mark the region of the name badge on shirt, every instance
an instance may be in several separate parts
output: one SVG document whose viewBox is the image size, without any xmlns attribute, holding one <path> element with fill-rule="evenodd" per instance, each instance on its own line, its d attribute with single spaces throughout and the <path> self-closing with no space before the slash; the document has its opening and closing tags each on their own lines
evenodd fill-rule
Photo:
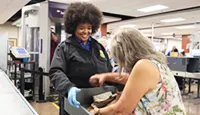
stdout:
<svg viewBox="0 0 200 115">
<path fill-rule="evenodd" d="M 100 56 L 103 58 L 105 58 L 105 56 L 102 50 L 98 51 L 100 52 Z"/>
</svg>

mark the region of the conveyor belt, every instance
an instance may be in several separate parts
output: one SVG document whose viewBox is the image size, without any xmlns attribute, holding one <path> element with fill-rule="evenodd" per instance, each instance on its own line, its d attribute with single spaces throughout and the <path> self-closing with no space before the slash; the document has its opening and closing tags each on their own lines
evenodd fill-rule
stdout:
<svg viewBox="0 0 200 115">
<path fill-rule="evenodd" d="M 0 71 L 0 115 L 39 115 L 36 112 L 23 96 L 22 96 L 20 92 L 13 84 L 6 74 L 1 70 Z"/>
</svg>

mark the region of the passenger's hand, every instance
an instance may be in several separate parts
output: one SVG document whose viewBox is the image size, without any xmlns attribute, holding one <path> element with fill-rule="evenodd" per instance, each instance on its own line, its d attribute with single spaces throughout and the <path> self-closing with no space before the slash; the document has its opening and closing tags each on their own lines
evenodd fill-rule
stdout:
<svg viewBox="0 0 200 115">
<path fill-rule="evenodd" d="M 99 109 L 97 108 L 92 109 L 91 111 L 89 111 L 91 115 L 99 115 Z"/>
<path fill-rule="evenodd" d="M 93 75 L 90 79 L 89 81 L 92 86 L 97 86 L 95 87 L 102 86 L 104 83 L 106 78 L 105 74 L 95 74 L 97 75 Z"/>
<path fill-rule="evenodd" d="M 77 95 L 77 93 L 81 91 L 81 90 L 75 87 L 73 87 L 69 89 L 68 94 L 68 100 L 71 105 L 77 108 L 81 107 L 80 106 L 80 101 L 79 103 L 76 99 Z"/>
<path fill-rule="evenodd" d="M 96 107 L 90 111 L 89 111 L 91 115 L 115 115 L 116 111 L 114 110 L 117 110 L 113 107 L 116 105 L 113 104 L 111 105 L 110 105 L 100 109 L 101 108 L 96 108 Z"/>
</svg>

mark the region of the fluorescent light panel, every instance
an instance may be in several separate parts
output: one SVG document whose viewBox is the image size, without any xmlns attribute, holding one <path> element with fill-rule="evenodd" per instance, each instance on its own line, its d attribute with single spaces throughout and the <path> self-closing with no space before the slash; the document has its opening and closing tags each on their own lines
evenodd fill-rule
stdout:
<svg viewBox="0 0 200 115">
<path fill-rule="evenodd" d="M 185 26 L 180 26 L 174 27 L 177 29 L 186 29 L 195 28 L 195 26 L 193 25 L 189 25 Z"/>
<path fill-rule="evenodd" d="M 135 27 L 137 25 L 129 24 L 127 25 L 123 25 L 119 27 Z"/>
<path fill-rule="evenodd" d="M 142 34 L 146 37 L 152 36 L 152 34 Z"/>
<path fill-rule="evenodd" d="M 161 22 L 167 22 L 165 23 L 174 22 L 184 21 L 186 19 L 182 18 L 171 18 L 173 19 L 169 19 L 161 20 Z"/>
<path fill-rule="evenodd" d="M 173 32 L 169 32 L 171 33 L 163 33 L 160 35 L 173 35 Z"/>
<path fill-rule="evenodd" d="M 172 36 L 164 36 L 161 38 L 175 38 Z"/>
<path fill-rule="evenodd" d="M 153 30 L 149 29 L 144 29 L 146 30 L 141 30 L 141 32 L 144 32 L 142 33 L 147 32 L 151 32 Z"/>
<path fill-rule="evenodd" d="M 167 9 L 169 7 L 162 5 L 156 5 L 152 6 L 144 8 L 139 9 L 136 11 L 145 12 L 148 13 L 146 12 L 151 12 L 160 10 Z"/>
</svg>

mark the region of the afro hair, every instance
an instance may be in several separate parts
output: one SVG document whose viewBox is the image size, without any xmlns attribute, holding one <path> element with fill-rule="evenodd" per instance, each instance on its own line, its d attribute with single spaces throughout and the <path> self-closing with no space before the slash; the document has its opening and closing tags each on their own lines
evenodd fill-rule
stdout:
<svg viewBox="0 0 200 115">
<path fill-rule="evenodd" d="M 93 4 L 85 2 L 74 2 L 76 3 L 71 3 L 67 9 L 66 10 L 64 18 L 65 30 L 66 33 L 73 34 L 75 33 L 76 29 L 79 24 L 83 24 L 87 23 L 92 25 L 92 34 L 94 34 L 98 30 L 102 20 L 103 15 L 101 11 L 96 7 Z"/>
</svg>

